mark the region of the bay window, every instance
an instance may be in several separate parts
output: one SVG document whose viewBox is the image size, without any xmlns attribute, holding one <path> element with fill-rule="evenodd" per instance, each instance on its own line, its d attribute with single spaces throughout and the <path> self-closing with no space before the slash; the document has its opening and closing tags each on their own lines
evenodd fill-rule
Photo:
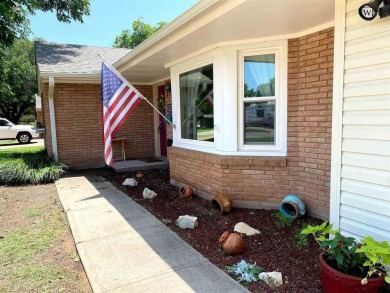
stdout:
<svg viewBox="0 0 390 293">
<path fill-rule="evenodd" d="M 285 156 L 287 147 L 287 39 L 278 41 L 223 46 L 177 63 L 171 67 L 171 77 L 173 89 L 172 96 L 173 113 L 175 128 L 173 134 L 174 141 L 173 146 L 223 155 L 264 156 Z"/>
</svg>

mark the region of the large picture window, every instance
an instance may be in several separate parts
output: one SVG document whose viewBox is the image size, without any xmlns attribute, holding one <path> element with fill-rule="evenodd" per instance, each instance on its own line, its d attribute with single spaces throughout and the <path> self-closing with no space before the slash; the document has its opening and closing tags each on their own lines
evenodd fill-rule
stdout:
<svg viewBox="0 0 390 293">
<path fill-rule="evenodd" d="M 181 139 L 188 139 L 202 141 L 214 142 L 214 110 L 213 87 L 213 65 L 211 64 L 183 73 L 179 75 L 180 97 L 180 112 L 181 134 Z"/>
<path fill-rule="evenodd" d="M 276 96 L 277 80 L 275 80 L 275 71 L 276 59 L 275 54 L 263 54 L 257 55 L 243 56 L 243 95 L 242 99 L 243 107 L 243 141 L 244 145 L 276 145 L 276 139 L 275 126 L 276 124 L 276 108 L 277 98 Z"/>
</svg>

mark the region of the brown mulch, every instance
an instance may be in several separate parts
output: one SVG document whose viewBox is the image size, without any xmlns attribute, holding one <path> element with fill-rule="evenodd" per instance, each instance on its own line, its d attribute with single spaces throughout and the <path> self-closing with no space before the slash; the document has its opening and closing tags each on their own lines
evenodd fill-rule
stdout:
<svg viewBox="0 0 390 293">
<path fill-rule="evenodd" d="M 178 188 L 169 184 L 169 170 L 144 171 L 144 177 L 137 179 L 140 184 L 136 187 L 126 187 L 121 185 L 125 178 L 135 177 L 136 172 L 106 176 L 117 188 L 123 191 L 138 203 L 148 210 L 184 240 L 206 257 L 217 266 L 223 270 L 227 266 L 235 264 L 242 260 L 259 265 L 267 271 L 278 271 L 282 273 L 284 285 L 276 290 L 261 282 L 251 283 L 246 287 L 253 292 L 323 292 L 320 278 L 319 259 L 319 252 L 318 245 L 310 239 L 308 248 L 301 249 L 297 248 L 294 236 L 302 227 L 308 224 L 320 224 L 321 220 L 306 216 L 295 221 L 291 227 L 283 228 L 278 228 L 274 216 L 276 211 L 272 210 L 250 209 L 234 209 L 227 215 L 222 215 L 211 207 L 209 202 L 196 196 L 190 199 L 183 199 L 176 197 L 169 203 L 170 199 L 178 194 Z M 233 232 L 234 225 L 239 222 L 244 222 L 261 232 L 261 234 L 252 236 L 244 236 L 245 250 L 241 255 L 233 256 L 226 255 L 220 248 L 218 242 L 219 238 L 224 231 Z M 199 225 L 195 230 L 181 230 L 175 224 L 175 220 L 181 215 L 197 216 Z M 142 199 L 142 192 L 145 186 L 159 194 L 153 201 Z"/>
</svg>

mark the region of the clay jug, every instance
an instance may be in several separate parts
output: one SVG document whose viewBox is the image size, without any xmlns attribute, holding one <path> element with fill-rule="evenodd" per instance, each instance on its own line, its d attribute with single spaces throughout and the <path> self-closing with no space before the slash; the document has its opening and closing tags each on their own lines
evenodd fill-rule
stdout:
<svg viewBox="0 0 390 293">
<path fill-rule="evenodd" d="M 230 233 L 226 230 L 221 236 L 219 240 L 220 243 L 225 253 L 231 255 L 235 255 L 240 254 L 243 252 L 244 248 L 244 243 L 242 238 L 240 234 L 236 233 Z"/>
<path fill-rule="evenodd" d="M 193 189 L 189 186 L 182 186 L 184 187 L 180 187 L 179 191 L 181 199 L 182 198 L 189 198 L 193 196 Z"/>
<path fill-rule="evenodd" d="M 229 195 L 225 194 L 218 194 L 211 200 L 211 204 L 214 209 L 220 210 L 221 214 L 228 213 L 231 211 L 232 207 L 232 202 Z"/>
</svg>

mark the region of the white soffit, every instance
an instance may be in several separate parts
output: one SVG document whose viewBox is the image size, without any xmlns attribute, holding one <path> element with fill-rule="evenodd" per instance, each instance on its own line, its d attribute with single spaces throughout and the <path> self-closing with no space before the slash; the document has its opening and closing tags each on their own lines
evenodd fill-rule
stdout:
<svg viewBox="0 0 390 293">
<path fill-rule="evenodd" d="M 147 44 L 143 44 L 114 64 L 129 81 L 150 82 L 169 76 L 169 70 L 166 66 L 190 55 L 217 44 L 255 39 L 273 38 L 279 36 L 298 35 L 303 32 L 332 23 L 334 19 L 334 0 L 323 0 L 319 1 L 307 0 L 218 0 L 196 15 L 192 14 L 192 18 L 182 24 L 175 29 L 167 33 L 162 30 L 148 40 Z M 181 16 L 196 8 L 199 3 Z M 201 2 L 211 2 L 206 0 Z"/>
</svg>

